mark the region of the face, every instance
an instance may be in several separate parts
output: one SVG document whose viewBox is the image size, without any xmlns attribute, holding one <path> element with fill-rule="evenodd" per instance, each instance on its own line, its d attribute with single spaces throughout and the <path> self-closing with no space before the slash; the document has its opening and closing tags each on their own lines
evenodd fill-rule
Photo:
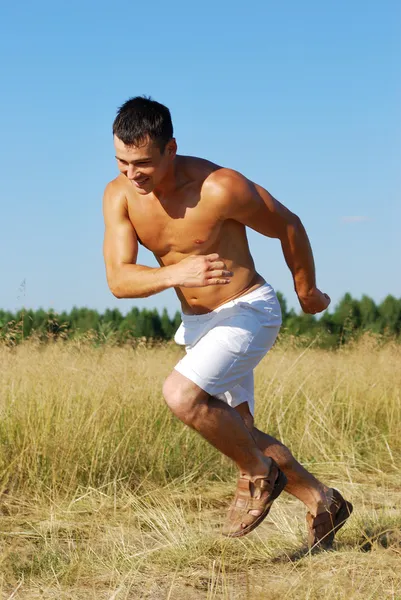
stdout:
<svg viewBox="0 0 401 600">
<path fill-rule="evenodd" d="M 170 140 L 166 146 L 163 153 L 155 142 L 149 138 L 138 146 L 127 146 L 116 136 L 114 136 L 114 142 L 118 167 L 121 173 L 127 177 L 137 192 L 142 195 L 148 194 L 154 190 L 165 177 L 174 158 L 176 153 L 176 144 L 174 139 Z"/>
</svg>

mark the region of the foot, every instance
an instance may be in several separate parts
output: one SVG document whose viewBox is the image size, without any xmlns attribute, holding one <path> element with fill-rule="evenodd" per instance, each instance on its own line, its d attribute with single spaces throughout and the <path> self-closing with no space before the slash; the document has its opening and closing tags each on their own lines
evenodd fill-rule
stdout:
<svg viewBox="0 0 401 600">
<path fill-rule="evenodd" d="M 351 503 L 345 500 L 337 490 L 330 488 L 327 493 L 331 495 L 331 500 L 326 508 L 323 504 L 318 509 L 315 517 L 309 511 L 306 516 L 308 528 L 308 541 L 309 547 L 317 547 L 328 549 L 332 547 L 335 535 L 352 513 L 353 507 Z"/>
<path fill-rule="evenodd" d="M 247 534 L 257 527 L 265 518 L 269 512 L 273 502 L 279 495 L 287 483 L 287 479 L 273 459 L 270 459 L 271 465 L 269 474 L 265 476 L 259 476 L 251 478 L 240 477 L 238 481 L 236 494 L 233 502 L 229 510 L 227 519 L 222 531 L 223 535 L 230 537 L 241 537 Z"/>
</svg>

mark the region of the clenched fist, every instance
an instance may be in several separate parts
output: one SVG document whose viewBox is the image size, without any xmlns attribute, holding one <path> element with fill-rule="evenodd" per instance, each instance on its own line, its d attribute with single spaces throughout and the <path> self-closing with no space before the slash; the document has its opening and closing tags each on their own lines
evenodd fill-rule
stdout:
<svg viewBox="0 0 401 600">
<path fill-rule="evenodd" d="M 206 286 L 226 284 L 230 283 L 233 273 L 227 269 L 225 264 L 221 259 L 218 254 L 211 254 L 206 256 L 189 256 L 178 263 L 170 267 L 170 270 L 173 274 L 174 286 L 183 287 L 202 287 Z"/>
<path fill-rule="evenodd" d="M 298 298 L 303 311 L 303 312 L 311 314 L 315 314 L 324 311 L 329 305 L 331 301 L 330 297 L 326 294 L 321 292 L 317 287 L 310 289 L 307 294 L 298 294 Z"/>
</svg>

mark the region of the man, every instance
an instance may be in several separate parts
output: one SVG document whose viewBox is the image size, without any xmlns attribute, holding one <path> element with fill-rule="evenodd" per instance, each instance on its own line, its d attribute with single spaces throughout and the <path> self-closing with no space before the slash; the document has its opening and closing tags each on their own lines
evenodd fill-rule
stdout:
<svg viewBox="0 0 401 600">
<path fill-rule="evenodd" d="M 246 227 L 250 227 L 262 235 L 279 239 L 289 268 L 293 276 L 295 289 L 303 311 L 314 315 L 326 309 L 331 299 L 316 287 L 313 256 L 306 233 L 299 218 L 271 196 L 267 191 L 236 172 L 199 158 L 178 155 L 170 113 L 166 107 L 148 98 L 136 96 L 122 105 L 112 126 L 119 176 L 106 186 L 104 197 L 105 237 L 104 254 L 109 287 L 116 298 L 142 298 L 174 287 L 182 306 L 182 323 L 175 337 L 177 342 L 185 345 L 187 352 L 164 383 L 163 392 L 167 404 L 174 414 L 237 464 L 240 474 L 235 497 L 222 533 L 231 537 L 243 536 L 259 525 L 269 512 L 272 502 L 284 489 L 304 502 L 308 509 L 309 544 L 330 547 L 337 531 L 352 511 L 352 505 L 343 499 L 339 492 L 324 485 L 298 463 L 284 445 L 254 426 L 253 369 L 275 342 L 281 322 L 280 307 L 274 291 L 255 270 L 246 237 Z M 153 252 L 160 266 L 156 268 L 137 265 L 138 241 Z"/>
</svg>

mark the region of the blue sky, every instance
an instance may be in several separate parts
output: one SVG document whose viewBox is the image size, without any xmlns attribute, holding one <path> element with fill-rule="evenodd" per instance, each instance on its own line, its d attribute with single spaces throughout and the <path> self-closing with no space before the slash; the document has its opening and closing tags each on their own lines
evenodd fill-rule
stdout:
<svg viewBox="0 0 401 600">
<path fill-rule="evenodd" d="M 191 3 L 181 1 L 121 4 L 103 1 L 40 2 L 1 3 L 0 16 L 1 93 L 0 98 L 1 164 L 0 308 L 15 310 L 21 306 L 69 311 L 73 305 L 103 309 L 117 305 L 124 313 L 132 306 L 166 308 L 172 313 L 179 307 L 172 290 L 144 300 L 116 300 L 107 289 L 103 265 L 101 201 L 104 187 L 117 173 L 112 146 L 111 125 L 119 105 L 131 96 L 147 94 L 170 107 L 180 152 L 204 157 L 240 171 L 263 186 L 302 218 L 313 246 L 319 287 L 331 296 L 334 304 L 347 290 L 359 298 L 364 292 L 380 302 L 388 293 L 401 297 L 400 186 L 401 144 L 400 96 L 401 4 L 397 1 L 273 2 L 269 0 L 246 3 L 231 1 Z M 291 307 L 298 304 L 279 243 L 252 232 L 248 235 L 258 270 L 277 289 L 283 291 Z M 157 266 L 152 255 L 141 249 L 138 263 Z"/>
</svg>

